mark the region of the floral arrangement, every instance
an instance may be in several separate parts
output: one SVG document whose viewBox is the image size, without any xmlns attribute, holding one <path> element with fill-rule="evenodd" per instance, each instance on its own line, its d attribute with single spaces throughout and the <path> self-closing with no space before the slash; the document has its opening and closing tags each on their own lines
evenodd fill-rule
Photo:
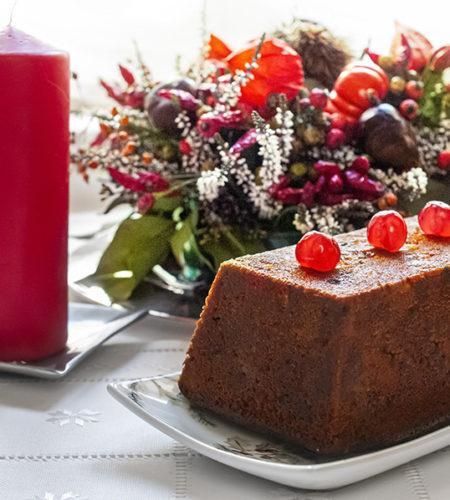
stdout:
<svg viewBox="0 0 450 500">
<path fill-rule="evenodd" d="M 138 56 L 139 79 L 128 69 L 119 65 L 124 84 L 115 86 L 100 82 L 115 103 L 109 114 L 100 117 L 100 132 L 89 148 L 75 152 L 71 160 L 87 181 L 90 169 L 104 169 L 105 175 L 100 195 L 111 200 L 108 210 L 124 202 L 136 209 L 121 225 L 103 256 L 94 277 L 114 300 L 126 300 L 154 266 L 162 266 L 178 279 L 197 280 L 212 277 L 222 261 L 249 253 L 254 253 L 297 242 L 304 233 L 315 229 L 331 234 L 362 227 L 375 212 L 391 207 L 407 212 L 412 201 L 425 194 L 430 180 L 448 187 L 450 164 L 450 45 L 436 50 L 423 35 L 398 23 L 389 55 L 379 55 L 367 48 L 361 59 L 354 60 L 345 44 L 324 27 L 308 21 L 295 20 L 272 35 L 251 41 L 239 50 L 233 50 L 212 34 L 201 57 L 176 82 L 156 83 L 146 66 Z"/>
</svg>

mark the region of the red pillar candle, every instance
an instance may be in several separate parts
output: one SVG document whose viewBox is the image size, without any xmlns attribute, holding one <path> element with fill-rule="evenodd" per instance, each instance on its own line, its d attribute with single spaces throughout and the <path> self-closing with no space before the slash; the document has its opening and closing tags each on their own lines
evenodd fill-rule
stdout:
<svg viewBox="0 0 450 500">
<path fill-rule="evenodd" d="M 69 90 L 70 74 L 68 54 L 45 44 L 8 25 L 0 34 L 0 361 L 39 359 L 63 349 L 67 339 L 67 243 L 69 136 Z"/>
</svg>

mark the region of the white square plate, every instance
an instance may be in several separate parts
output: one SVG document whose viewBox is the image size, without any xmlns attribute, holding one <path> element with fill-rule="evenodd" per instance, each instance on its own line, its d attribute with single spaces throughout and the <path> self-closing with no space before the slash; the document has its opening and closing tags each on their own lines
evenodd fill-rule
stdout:
<svg viewBox="0 0 450 500">
<path fill-rule="evenodd" d="M 262 435 L 252 433 L 241 427 L 225 421 L 213 415 L 194 408 L 180 393 L 177 382 L 179 373 L 169 375 L 110 384 L 107 389 L 116 399 L 133 412 L 156 428 L 174 439 L 200 453 L 224 464 L 263 478 L 294 487 L 321 490 L 341 487 L 375 475 L 450 445 L 450 425 L 413 440 L 388 448 L 343 459 L 328 459 L 300 453 Z"/>
</svg>

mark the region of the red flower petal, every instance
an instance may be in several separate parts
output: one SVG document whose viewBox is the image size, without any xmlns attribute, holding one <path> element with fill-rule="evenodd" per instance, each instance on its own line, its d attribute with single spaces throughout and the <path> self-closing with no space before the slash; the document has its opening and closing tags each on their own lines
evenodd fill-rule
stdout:
<svg viewBox="0 0 450 500">
<path fill-rule="evenodd" d="M 282 40 L 272 38 L 266 40 L 262 45 L 259 58 L 257 62 L 258 66 L 252 72 L 255 78 L 242 87 L 242 100 L 256 106 L 265 106 L 267 97 L 272 93 L 285 94 L 288 100 L 292 100 L 297 94 L 303 83 L 303 71 L 301 58 L 294 49 Z M 240 51 L 231 53 L 227 59 L 229 67 L 234 73 L 238 69 L 246 71 L 246 63 L 250 64 L 255 54 L 260 40 L 252 40 Z"/>
<path fill-rule="evenodd" d="M 126 100 L 126 93 L 123 89 L 114 88 L 101 79 L 100 80 L 100 84 L 104 87 L 107 92 L 108 96 L 115 100 L 120 104 L 124 105 Z"/>
<path fill-rule="evenodd" d="M 419 71 L 425 67 L 432 50 L 432 45 L 427 38 L 420 33 L 408 27 L 397 22 L 395 23 L 396 32 L 393 38 L 390 50 L 391 54 L 396 61 L 401 62 L 405 59 L 405 50 L 411 50 L 408 59 L 408 69 L 411 69 Z"/>
<path fill-rule="evenodd" d="M 137 179 L 131 175 L 121 172 L 116 168 L 111 167 L 107 167 L 107 169 L 113 179 L 117 181 L 121 185 L 127 189 L 131 191 L 139 193 L 145 191 L 146 185 L 146 180 L 139 178 Z"/>
<path fill-rule="evenodd" d="M 430 68 L 432 70 L 442 71 L 449 67 L 450 67 L 450 45 L 449 45 L 438 48 L 431 57 L 431 61 Z"/>
<path fill-rule="evenodd" d="M 210 37 L 207 48 L 207 52 L 206 59 L 212 59 L 223 60 L 232 52 L 230 48 L 219 38 L 213 34 L 210 34 Z"/>
<path fill-rule="evenodd" d="M 135 83 L 135 79 L 132 73 L 126 68 L 120 65 L 119 64 L 119 68 L 122 76 L 128 85 L 132 85 Z"/>
</svg>

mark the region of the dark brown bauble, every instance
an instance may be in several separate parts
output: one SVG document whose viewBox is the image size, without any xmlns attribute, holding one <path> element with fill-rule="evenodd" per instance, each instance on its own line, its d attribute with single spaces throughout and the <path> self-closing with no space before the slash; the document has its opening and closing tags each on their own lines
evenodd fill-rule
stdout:
<svg viewBox="0 0 450 500">
<path fill-rule="evenodd" d="M 359 123 L 360 129 L 360 135 L 365 152 L 371 156 L 376 162 L 387 167 L 392 167 L 398 172 L 402 172 L 418 165 L 419 159 L 418 148 L 415 134 L 413 128 L 410 123 L 403 118 L 397 110 L 391 104 L 383 103 L 375 107 L 369 109 L 362 114 Z"/>
<path fill-rule="evenodd" d="M 147 112 L 149 121 L 151 125 L 172 136 L 177 137 L 181 134 L 176 124 L 175 120 L 180 112 L 180 108 L 173 104 L 171 100 L 159 96 L 158 91 L 165 89 L 173 89 L 182 90 L 190 93 L 195 96 L 197 89 L 193 80 L 188 78 L 184 78 L 167 83 L 160 84 L 153 88 L 146 98 L 144 105 Z"/>
<path fill-rule="evenodd" d="M 303 68 L 305 80 L 314 80 L 331 89 L 342 70 L 349 62 L 353 58 L 344 41 L 336 37 L 325 27 L 319 24 L 309 20 L 299 19 L 295 19 L 289 24 L 285 24 L 272 35 L 286 42 L 298 52 L 302 59 Z"/>
</svg>

